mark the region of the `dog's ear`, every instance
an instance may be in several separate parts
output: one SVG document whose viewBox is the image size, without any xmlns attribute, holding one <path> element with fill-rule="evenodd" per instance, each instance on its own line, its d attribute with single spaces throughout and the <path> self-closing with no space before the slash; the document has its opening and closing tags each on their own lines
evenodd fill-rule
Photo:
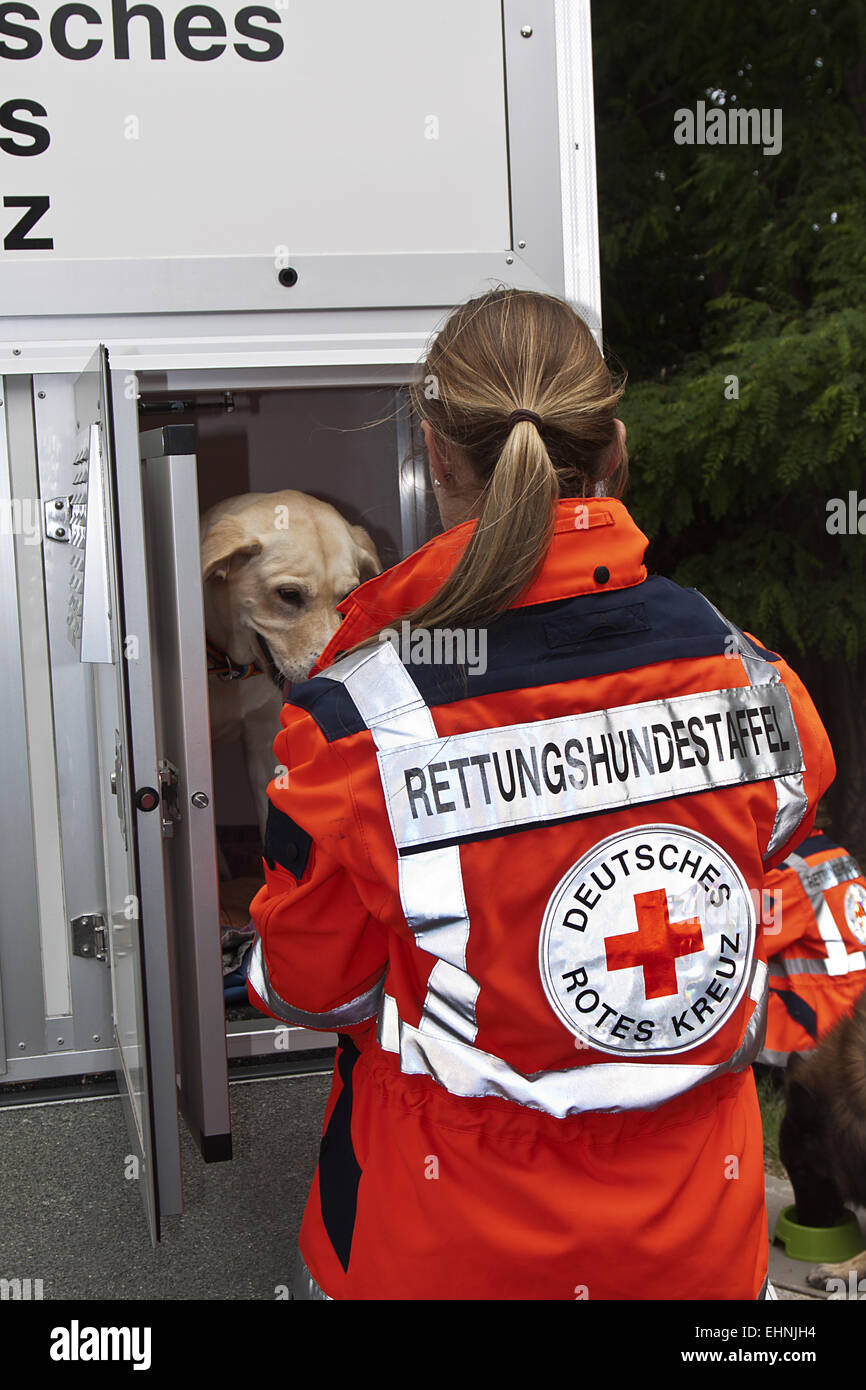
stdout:
<svg viewBox="0 0 866 1390">
<path fill-rule="evenodd" d="M 357 558 L 359 570 L 359 582 L 362 583 L 382 572 L 382 566 L 375 546 L 367 531 L 361 526 L 351 526 L 350 530 L 357 547 Z"/>
<path fill-rule="evenodd" d="M 233 565 L 235 567 L 262 551 L 262 545 L 258 539 L 250 535 L 242 520 L 235 515 L 227 515 L 216 521 L 204 536 L 201 545 L 201 568 L 203 581 L 215 578 L 225 579 Z"/>
</svg>

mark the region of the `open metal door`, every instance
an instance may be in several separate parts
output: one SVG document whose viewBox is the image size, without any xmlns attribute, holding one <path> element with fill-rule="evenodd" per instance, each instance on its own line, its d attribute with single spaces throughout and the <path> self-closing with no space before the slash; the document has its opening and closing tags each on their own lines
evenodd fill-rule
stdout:
<svg viewBox="0 0 866 1390">
<path fill-rule="evenodd" d="M 100 347 L 75 385 L 77 448 L 70 522 L 78 545 L 70 598 L 70 621 L 82 661 L 91 665 L 98 740 L 99 795 L 106 882 L 105 948 L 110 966 L 115 1040 L 119 1055 L 118 1085 L 125 1104 L 131 1149 L 126 1161 L 127 1176 L 139 1181 L 151 1239 L 159 1241 L 161 1215 L 183 1210 L 165 900 L 156 757 L 155 722 L 146 595 L 144 532 L 134 396 L 111 382 L 106 348 Z"/>
<path fill-rule="evenodd" d="M 140 442 L 151 621 L 158 666 L 155 677 L 162 831 L 166 846 L 166 880 L 168 885 L 169 935 L 174 963 L 178 1101 L 184 1118 L 205 1162 L 228 1160 L 232 1155 L 222 958 L 220 933 L 205 630 L 199 552 L 199 516 L 194 427 L 176 425 L 143 433 Z"/>
</svg>

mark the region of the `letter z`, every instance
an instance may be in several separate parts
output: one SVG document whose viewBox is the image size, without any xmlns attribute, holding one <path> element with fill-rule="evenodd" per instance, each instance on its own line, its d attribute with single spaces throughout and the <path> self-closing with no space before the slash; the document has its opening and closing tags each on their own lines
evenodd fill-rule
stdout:
<svg viewBox="0 0 866 1390">
<path fill-rule="evenodd" d="M 26 239 L 27 234 L 49 209 L 49 196 L 32 196 L 26 197 L 3 197 L 3 207 L 23 207 L 28 209 L 5 237 L 3 243 L 4 250 L 44 250 L 53 249 L 54 241 L 51 237 Z"/>
</svg>

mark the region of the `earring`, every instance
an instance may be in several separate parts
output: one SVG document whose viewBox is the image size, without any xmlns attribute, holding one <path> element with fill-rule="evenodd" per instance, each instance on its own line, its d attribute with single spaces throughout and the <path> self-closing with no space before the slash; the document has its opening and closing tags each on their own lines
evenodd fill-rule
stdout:
<svg viewBox="0 0 866 1390">
<path fill-rule="evenodd" d="M 434 479 L 434 486 L 441 487 L 441 481 L 437 479 Z"/>
</svg>

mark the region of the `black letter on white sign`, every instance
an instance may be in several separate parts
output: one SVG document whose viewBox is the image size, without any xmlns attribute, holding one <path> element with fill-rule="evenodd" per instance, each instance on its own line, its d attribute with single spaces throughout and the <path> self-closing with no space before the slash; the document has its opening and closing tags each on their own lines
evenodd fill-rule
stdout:
<svg viewBox="0 0 866 1390">
<path fill-rule="evenodd" d="M 136 5 L 128 10 L 126 0 L 112 0 L 112 14 L 114 34 L 114 54 L 117 59 L 128 60 L 130 56 L 128 25 L 132 17 L 144 17 L 149 25 L 150 59 L 164 60 L 166 56 L 164 23 L 162 13 L 149 3 Z"/>
<path fill-rule="evenodd" d="M 269 24 L 280 24 L 280 15 L 270 8 L 263 6 L 248 6 L 238 12 L 235 19 L 236 31 L 243 36 L 265 44 L 265 51 L 260 51 L 247 44 L 234 44 L 235 51 L 244 59 L 257 62 L 270 61 L 280 56 L 284 48 L 283 37 L 279 34 L 270 32 L 254 24 L 253 19 L 260 18 Z"/>
<path fill-rule="evenodd" d="M 34 116 L 47 117 L 47 111 L 37 102 L 24 99 L 12 99 L 0 104 L 0 127 L 14 134 L 20 134 L 32 137 L 32 144 L 23 145 L 6 138 L 0 138 L 0 149 L 5 153 L 24 157 L 40 154 L 50 146 L 50 136 L 48 130 L 37 124 L 23 120 L 15 114 L 19 111 L 27 111 Z"/>
<path fill-rule="evenodd" d="M 39 53 L 43 45 L 42 37 L 38 32 L 21 25 L 11 23 L 8 15 L 19 16 L 28 20 L 39 20 L 39 14 L 33 7 L 20 0 L 18 3 L 8 3 L 0 4 L 0 36 L 24 39 L 24 47 L 14 47 L 0 40 L 0 57 L 16 60 L 28 59 Z"/>
<path fill-rule="evenodd" d="M 66 31 L 67 20 L 74 15 L 84 18 L 86 24 L 92 25 L 101 24 L 101 18 L 98 12 L 87 4 L 69 3 L 59 7 L 51 19 L 49 31 L 54 48 L 62 57 L 75 61 L 87 60 L 99 52 L 102 46 L 102 39 L 88 39 L 80 48 L 73 47 L 68 38 Z"/>
<path fill-rule="evenodd" d="M 15 225 L 4 239 L 3 246 L 4 250 L 38 250 L 53 249 L 54 245 L 53 238 L 36 238 L 25 240 L 27 233 L 49 209 L 49 196 L 4 197 L 3 202 L 4 207 L 25 207 L 30 210 Z"/>
</svg>

